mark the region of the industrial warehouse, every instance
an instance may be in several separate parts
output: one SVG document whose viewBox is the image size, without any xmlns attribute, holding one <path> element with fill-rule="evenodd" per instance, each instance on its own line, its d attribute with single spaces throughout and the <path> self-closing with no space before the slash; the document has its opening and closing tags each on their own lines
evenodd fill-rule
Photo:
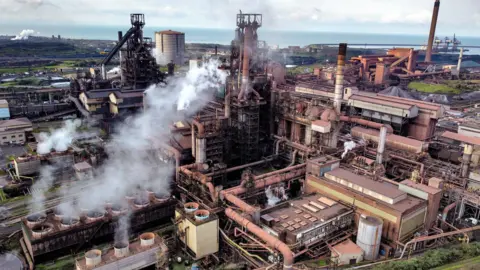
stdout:
<svg viewBox="0 0 480 270">
<path fill-rule="evenodd" d="M 33 199 L 28 213 L 15 216 L 20 226 L 20 246 L 26 269 L 33 269 L 40 264 L 68 256 L 77 270 L 96 269 L 191 269 L 336 269 L 340 267 L 369 267 L 418 256 L 430 249 L 480 241 L 480 166 L 480 123 L 462 120 L 457 130 L 444 130 L 441 125 L 453 108 L 447 105 L 391 94 L 393 88 L 418 80 L 459 77 L 462 63 L 453 70 L 432 68 L 432 50 L 440 1 L 436 0 L 425 60 L 414 48 L 392 48 L 384 55 L 359 55 L 348 59 L 349 44 L 341 43 L 335 46 L 338 61 L 329 68 L 317 68 L 311 73 L 288 77 L 285 65 L 270 58 L 269 50 L 261 40 L 262 14 L 240 12 L 236 17 L 235 36 L 227 56 L 214 53 L 207 58 L 190 60 L 191 70 L 185 75 L 175 73 L 175 65 L 184 62 L 185 33 L 169 30 L 155 32 L 155 46 L 143 34 L 144 14 L 130 14 L 130 27 L 126 33 L 118 32 L 118 41 L 99 66 L 72 77 L 69 97 L 83 122 L 104 128 L 109 136 L 108 142 L 88 132 L 79 133 L 80 123 L 73 122 L 29 143 L 34 151 L 12 158 L 9 173 L 16 186 L 28 185 Z M 31 122 L 19 117 L 17 126 L 3 130 L 21 133 L 23 137 L 32 137 Z M 59 185 L 54 197 L 34 190 L 47 179 L 50 187 Z M 107 74 L 106 66 L 115 56 L 120 59 L 119 74 Z M 159 65 L 168 66 L 168 73 L 160 72 Z M 317 268 L 310 263 L 324 262 Z"/>
</svg>

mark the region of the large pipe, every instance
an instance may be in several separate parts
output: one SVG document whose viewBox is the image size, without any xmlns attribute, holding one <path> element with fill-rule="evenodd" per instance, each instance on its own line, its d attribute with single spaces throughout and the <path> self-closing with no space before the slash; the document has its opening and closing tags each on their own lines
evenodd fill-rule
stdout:
<svg viewBox="0 0 480 270">
<path fill-rule="evenodd" d="M 292 165 L 293 167 L 296 161 L 296 157 L 298 150 L 294 150 L 292 154 L 292 158 L 291 162 L 288 167 L 290 167 L 291 169 Z"/>
<path fill-rule="evenodd" d="M 269 119 L 270 117 L 269 122 L 270 134 L 274 134 L 276 133 L 274 128 L 275 126 L 275 120 L 274 122 L 275 115 L 275 111 L 276 95 L 276 91 L 270 91 L 270 109 L 269 114 L 270 112 Z M 272 90 L 275 90 L 276 88 L 276 83 L 274 80 L 272 83 Z"/>
<path fill-rule="evenodd" d="M 193 121 L 192 119 L 192 125 L 196 126 L 198 131 L 198 137 L 203 138 L 203 137 L 205 134 L 205 129 L 203 125 L 204 124 L 201 124 L 198 120 L 194 119 Z"/>
<path fill-rule="evenodd" d="M 225 104 L 224 108 L 225 112 L 223 113 L 225 113 L 225 117 L 228 119 L 230 118 L 231 112 L 231 107 L 230 102 L 231 92 L 229 91 L 227 95 L 225 97 Z"/>
<path fill-rule="evenodd" d="M 431 62 L 431 58 L 433 47 L 434 40 L 439 11 L 440 4 L 440 0 L 436 0 L 434 6 L 431 24 L 429 36 L 426 53 L 425 60 L 425 62 Z"/>
<path fill-rule="evenodd" d="M 275 155 L 278 155 L 279 153 L 280 145 L 282 142 L 286 142 L 287 140 L 286 138 L 282 137 L 281 139 L 277 139 L 276 143 L 275 144 Z"/>
<path fill-rule="evenodd" d="M 424 167 L 425 165 L 423 163 L 410 159 L 405 158 L 397 155 L 391 154 L 389 154 L 390 158 L 392 158 L 404 161 L 405 162 L 410 163 L 416 165 L 420 167 L 419 172 L 421 178 L 423 178 L 424 171 Z"/>
<path fill-rule="evenodd" d="M 245 98 L 245 97 L 248 93 L 249 81 L 250 66 L 249 66 L 252 49 L 253 30 L 251 26 L 246 26 L 244 32 L 244 40 L 243 59 L 242 74 L 241 91 L 238 98 L 241 100 Z"/>
<path fill-rule="evenodd" d="M 199 120 L 194 119 L 193 121 L 192 119 L 192 154 L 196 159 L 196 163 L 202 164 L 206 162 L 206 148 L 205 129 L 203 124 L 198 121 Z M 197 127 L 197 134 L 195 134 L 195 128 L 193 127 Z"/>
<path fill-rule="evenodd" d="M 242 216 L 230 208 L 225 209 L 225 214 L 232 220 L 236 222 L 244 227 L 249 231 L 265 242 L 270 246 L 282 253 L 284 262 L 283 269 L 286 270 L 291 270 L 293 267 L 294 259 L 294 255 L 290 248 L 286 244 L 275 237 L 269 234 L 256 225 L 246 218 Z"/>
<path fill-rule="evenodd" d="M 357 117 L 353 117 L 343 116 L 344 115 L 340 116 L 340 120 L 346 122 L 356 123 L 362 125 L 367 126 L 371 128 L 377 129 L 381 129 L 383 126 L 386 127 L 388 133 L 393 133 L 393 129 L 390 125 L 386 124 L 378 123 L 371 121 L 363 119 Z"/>
<path fill-rule="evenodd" d="M 380 129 L 379 143 L 378 143 L 376 159 L 377 164 L 382 164 L 383 162 L 383 158 L 386 140 L 387 132 L 387 128 L 384 126 L 383 125 Z"/>
<path fill-rule="evenodd" d="M 275 139 L 285 141 L 287 145 L 296 149 L 302 152 L 311 153 L 315 150 L 304 145 L 297 143 L 293 142 L 289 140 L 284 137 L 279 136 L 277 135 L 273 135 L 273 136 Z"/>
<path fill-rule="evenodd" d="M 468 144 L 465 144 L 464 146 L 464 150 L 463 154 L 462 163 L 461 177 L 465 178 L 468 177 L 470 164 L 473 151 L 473 146 Z"/>
<path fill-rule="evenodd" d="M 435 235 L 426 236 L 422 236 L 415 238 L 411 240 L 405 244 L 400 257 L 397 259 L 402 259 L 409 245 L 419 242 L 421 242 L 438 239 L 438 238 L 456 235 L 459 234 L 464 234 L 466 233 L 475 231 L 480 230 L 480 226 L 474 226 L 476 227 L 472 227 L 461 229 L 457 231 L 455 231 L 447 232 Z"/>
<path fill-rule="evenodd" d="M 272 155 L 271 157 L 268 157 L 262 160 L 251 163 L 246 164 L 234 167 L 228 168 L 225 170 L 221 170 L 221 173 L 227 173 L 239 170 L 246 168 L 255 166 L 260 165 L 273 160 L 273 159 Z M 207 173 L 209 174 L 204 174 L 207 176 L 212 176 L 216 173 Z"/>
<path fill-rule="evenodd" d="M 446 221 L 449 211 L 450 211 L 456 207 L 458 202 L 454 202 L 449 205 L 445 207 L 442 213 L 442 220 L 445 221 Z"/>
<path fill-rule="evenodd" d="M 258 189 L 266 187 L 273 184 L 289 181 L 293 179 L 301 176 L 306 173 L 306 165 L 307 164 L 303 163 L 272 172 L 257 176 L 254 177 L 255 185 L 254 189 Z M 222 191 L 222 194 L 231 193 L 229 194 L 239 195 L 247 192 L 247 188 L 245 188 L 243 184 L 239 184 L 241 185 Z M 286 175 L 279 175 L 284 173 Z"/>
<path fill-rule="evenodd" d="M 339 115 L 341 111 L 341 104 L 343 96 L 344 78 L 344 71 L 346 54 L 347 48 L 347 44 L 345 43 L 340 43 L 339 45 L 339 49 L 337 61 L 337 64 L 336 79 L 334 97 L 334 106 L 337 113 Z"/>
</svg>

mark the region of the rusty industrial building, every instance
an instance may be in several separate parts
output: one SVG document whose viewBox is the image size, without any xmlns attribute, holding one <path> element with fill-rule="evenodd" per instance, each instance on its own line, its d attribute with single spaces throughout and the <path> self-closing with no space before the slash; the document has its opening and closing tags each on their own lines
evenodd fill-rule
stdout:
<svg viewBox="0 0 480 270">
<path fill-rule="evenodd" d="M 292 269 L 306 260 L 332 257 L 331 264 L 356 263 L 365 260 L 375 261 L 381 258 L 401 258 L 451 241 L 450 236 L 459 236 L 465 242 L 479 240 L 480 196 L 474 188 L 479 186 L 480 139 L 470 133 L 438 132 L 437 125 L 449 108 L 438 104 L 381 94 L 375 87 L 395 80 L 399 83 L 430 76 L 445 75 L 450 72 L 428 70 L 429 58 L 422 62 L 416 50 L 398 48 L 390 50 L 386 55 L 362 56 L 346 59 L 348 44 L 339 44 L 337 65 L 332 69 L 315 69 L 313 73 L 287 80 L 285 66 L 269 59 L 267 49 L 261 45 L 262 14 L 239 13 L 236 18 L 236 36 L 232 43 L 230 56 L 220 68 L 229 72 L 223 93 L 212 98 L 207 106 L 189 119 L 172 124 L 169 144 L 154 145 L 164 160 L 174 164 L 175 198 L 147 201 L 130 200 L 129 204 L 135 211 L 131 218 L 133 230 L 147 230 L 150 222 L 174 223 L 174 248 L 206 270 L 226 262 L 247 264 L 248 269 Z M 113 233 L 117 218 L 111 205 L 98 217 L 90 217 L 88 212 L 72 221 L 56 218 L 55 213 L 27 218 L 23 221 L 23 242 L 32 260 L 64 248 L 81 248 L 84 243 Z M 141 102 L 141 96 L 137 90 L 149 75 L 148 70 L 141 69 L 138 80 L 128 76 L 121 83 L 133 91 L 82 88 L 79 95 L 83 107 L 88 111 L 106 110 L 115 113 Z M 132 28 L 123 39 L 140 52 L 145 48 L 141 39 L 142 17 L 132 16 Z M 101 264 L 102 254 L 92 249 L 85 258 L 77 261 L 77 269 L 84 269 L 89 262 L 92 269 Z M 139 64 L 129 60 L 129 53 L 119 48 L 125 60 L 125 75 L 130 65 Z M 105 256 L 104 265 L 121 259 L 121 254 L 115 260 Z M 439 0 L 435 2 L 435 11 L 438 15 Z M 120 246 L 112 252 L 122 254 Z M 78 79 L 76 83 L 92 81 Z"/>
</svg>

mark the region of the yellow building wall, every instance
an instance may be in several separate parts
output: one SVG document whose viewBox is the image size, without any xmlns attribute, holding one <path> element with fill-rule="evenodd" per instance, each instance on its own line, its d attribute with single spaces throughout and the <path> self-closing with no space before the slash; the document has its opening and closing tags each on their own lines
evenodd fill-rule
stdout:
<svg viewBox="0 0 480 270">
<path fill-rule="evenodd" d="M 186 243 L 189 248 L 196 254 L 196 259 L 199 259 L 211 254 L 218 252 L 219 248 L 219 239 L 218 235 L 219 231 L 218 226 L 218 219 L 212 220 L 206 223 L 197 226 L 188 219 L 182 218 L 180 213 L 176 212 L 175 215 L 177 221 L 180 217 L 182 220 L 178 222 L 177 226 L 178 230 L 185 233 L 185 237 L 180 238 L 182 242 Z"/>
</svg>

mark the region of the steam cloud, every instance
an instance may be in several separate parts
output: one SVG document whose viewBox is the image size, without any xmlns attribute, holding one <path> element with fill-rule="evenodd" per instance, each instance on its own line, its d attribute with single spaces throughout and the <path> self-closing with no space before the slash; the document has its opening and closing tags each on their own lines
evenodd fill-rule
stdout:
<svg viewBox="0 0 480 270">
<path fill-rule="evenodd" d="M 123 215 L 118 221 L 118 226 L 116 230 L 114 241 L 116 243 L 128 243 L 129 241 L 129 227 L 130 229 L 129 215 Z"/>
<path fill-rule="evenodd" d="M 11 39 L 12 40 L 27 40 L 30 36 L 34 36 L 36 33 L 35 31 L 30 29 L 25 29 L 27 30 L 22 30 L 17 36 Z"/>
<path fill-rule="evenodd" d="M 355 148 L 356 144 L 356 143 L 352 141 L 348 141 L 344 143 L 344 152 L 342 154 L 341 158 L 343 159 L 345 157 L 348 152 Z"/>
<path fill-rule="evenodd" d="M 76 133 L 76 129 L 81 126 L 81 120 L 78 119 L 74 120 L 69 120 L 65 121 L 63 127 L 59 129 L 52 131 L 51 134 L 45 133 L 40 133 L 40 141 L 37 146 L 37 154 L 45 154 L 49 153 L 53 149 L 59 152 L 66 151 L 71 144 L 74 137 Z"/>
<path fill-rule="evenodd" d="M 117 204 L 125 203 L 125 195 L 133 195 L 139 199 L 146 199 L 146 190 L 154 191 L 158 195 L 166 197 L 170 196 L 170 180 L 173 176 L 174 170 L 172 163 L 163 161 L 160 149 L 162 144 L 168 144 L 171 135 L 169 127 L 175 122 L 195 113 L 205 105 L 217 89 L 225 82 L 227 74 L 217 68 L 220 64 L 216 61 L 210 61 L 200 68 L 188 73 L 185 78 L 174 78 L 165 86 L 151 86 L 146 90 L 144 99 L 145 109 L 143 113 L 130 117 L 118 128 L 106 147 L 109 159 L 105 161 L 101 167 L 97 169 L 93 180 L 95 184 L 83 189 L 80 186 L 65 188 L 64 194 L 84 194 L 78 197 L 76 205 L 71 201 L 64 201 L 61 206 L 61 210 L 65 215 L 78 216 L 83 209 L 103 211 L 106 202 Z M 117 229 L 117 234 L 121 235 L 128 229 L 120 223 Z M 73 129 L 62 128 L 61 134 L 73 135 Z M 125 217 L 127 224 L 129 223 L 129 217 Z M 48 144 L 47 150 L 52 145 Z"/>
<path fill-rule="evenodd" d="M 106 72 L 109 74 L 118 74 L 122 71 L 121 70 L 120 66 L 118 66 L 113 68 L 110 70 Z"/>
<path fill-rule="evenodd" d="M 267 204 L 269 205 L 267 206 L 274 206 L 279 202 L 282 200 L 284 200 L 288 199 L 288 196 L 286 194 L 284 187 L 280 186 L 281 187 L 271 188 L 271 186 L 269 186 L 265 189 L 265 193 L 268 200 Z"/>
<path fill-rule="evenodd" d="M 48 190 L 53 184 L 55 180 L 54 171 L 56 167 L 49 165 L 40 167 L 40 172 L 39 179 L 32 185 L 31 190 L 32 197 L 29 206 L 29 213 L 35 213 L 40 212 L 44 210 L 44 205 L 46 198 L 45 194 Z"/>
</svg>

